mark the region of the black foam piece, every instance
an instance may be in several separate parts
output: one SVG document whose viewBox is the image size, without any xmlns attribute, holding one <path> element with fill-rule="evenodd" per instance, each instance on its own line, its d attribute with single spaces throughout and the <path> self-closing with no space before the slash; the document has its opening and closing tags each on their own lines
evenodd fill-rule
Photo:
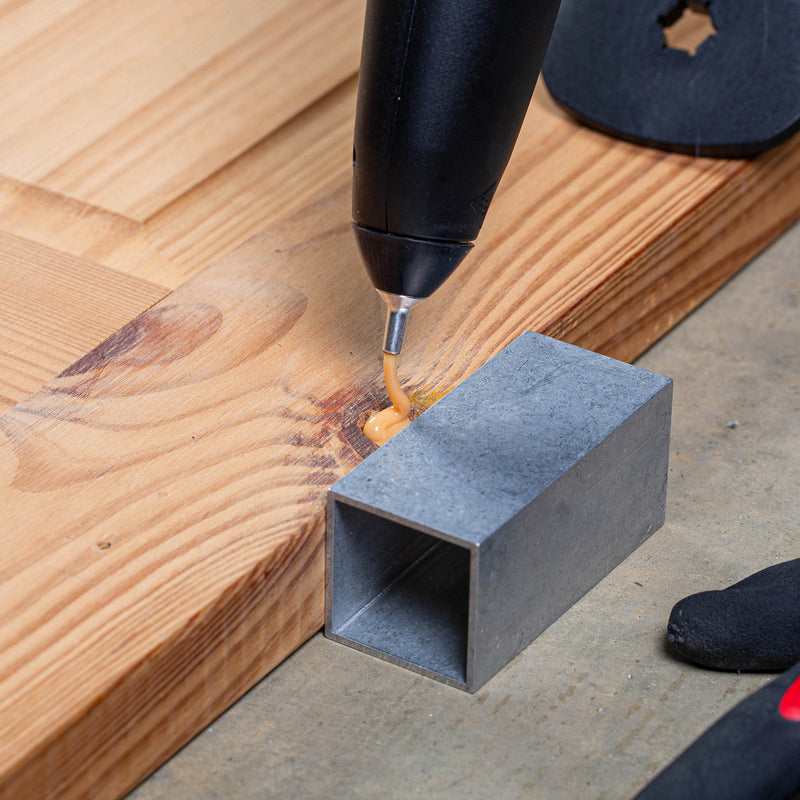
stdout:
<svg viewBox="0 0 800 800">
<path fill-rule="evenodd" d="M 734 0 L 713 0 L 707 7 L 718 32 L 701 44 L 694 55 L 664 45 L 661 20 L 679 13 L 687 0 L 563 0 L 544 64 L 543 76 L 554 99 L 589 125 L 628 140 L 691 154 L 717 156 L 750 156 L 785 141 L 800 128 L 800 0 L 772 0 L 765 2 Z"/>
<path fill-rule="evenodd" d="M 683 599 L 673 608 L 668 625 L 668 640 L 671 647 L 678 654 L 702 666 L 727 670 L 780 671 L 800 660 L 800 558 L 764 569 L 723 590 L 702 592 Z"/>
<path fill-rule="evenodd" d="M 784 800 L 795 797 L 800 788 L 800 710 L 798 704 L 800 668 L 798 664 L 741 702 L 714 724 L 645 788 L 634 800 Z"/>
</svg>

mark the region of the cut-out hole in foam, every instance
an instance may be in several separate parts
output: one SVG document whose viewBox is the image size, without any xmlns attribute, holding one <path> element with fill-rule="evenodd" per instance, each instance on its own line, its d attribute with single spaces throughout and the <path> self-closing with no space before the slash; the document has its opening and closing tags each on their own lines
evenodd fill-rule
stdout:
<svg viewBox="0 0 800 800">
<path fill-rule="evenodd" d="M 693 0 L 679 0 L 670 12 L 660 17 L 658 21 L 662 28 L 665 48 L 683 50 L 691 56 L 695 55 L 698 49 L 707 39 L 717 34 L 717 30 L 710 11 L 710 3 L 697 2 Z"/>
</svg>

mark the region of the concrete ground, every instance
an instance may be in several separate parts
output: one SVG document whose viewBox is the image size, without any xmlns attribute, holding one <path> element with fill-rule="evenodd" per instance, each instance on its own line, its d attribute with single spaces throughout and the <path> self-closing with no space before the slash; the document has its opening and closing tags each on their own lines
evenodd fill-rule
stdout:
<svg viewBox="0 0 800 800">
<path fill-rule="evenodd" d="M 725 586 L 763 567 L 800 556 L 800 223 L 643 356 L 638 364 L 675 379 L 669 496 L 666 525 L 475 695 L 466 694 L 316 636 L 130 795 L 128 800 L 239 800 L 255 798 L 524 798 L 528 799 L 629 798 L 720 715 L 769 679 L 768 675 L 715 673 L 680 662 L 664 649 L 665 624 L 672 605 L 688 593 Z"/>
</svg>

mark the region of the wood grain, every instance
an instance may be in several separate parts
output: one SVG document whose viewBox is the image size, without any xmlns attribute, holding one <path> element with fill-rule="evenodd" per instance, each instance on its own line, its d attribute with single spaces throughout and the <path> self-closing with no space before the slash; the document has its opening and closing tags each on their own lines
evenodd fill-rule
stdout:
<svg viewBox="0 0 800 800">
<path fill-rule="evenodd" d="M 9 178 L 0 178 L 0 228 L 48 246 L 172 288 L 176 287 L 247 239 L 295 213 L 334 185 L 344 185 L 350 178 L 356 80 L 351 78 L 244 153 L 143 223 Z"/>
<path fill-rule="evenodd" d="M 0 176 L 0 229 L 79 259 L 89 261 L 164 285 L 171 285 L 165 280 L 159 279 L 159 274 L 170 277 L 169 263 L 147 236 L 145 225 L 125 217 L 10 178 Z"/>
<path fill-rule="evenodd" d="M 472 371 L 527 327 L 627 361 L 635 358 L 714 291 L 800 215 L 800 138 L 755 160 L 696 159 L 631 145 L 575 125 L 554 107 L 545 91 L 537 89 L 535 102 L 473 254 L 437 294 L 414 311 L 407 340 L 415 346 L 405 352 L 406 376 L 420 386 L 431 381 L 428 365 L 437 364 L 453 380 Z"/>
<path fill-rule="evenodd" d="M 363 9 L 362 0 L 238 0 L 224 4 L 216 0 L 175 0 L 169 4 L 124 0 L 20 3 L 10 0 L 0 4 L 0 117 L 6 121 L 0 140 L 0 173 L 142 221 L 236 157 L 357 71 Z"/>
<path fill-rule="evenodd" d="M 304 292 L 280 281 L 256 259 L 228 263 L 180 289 L 73 366 L 47 388 L 0 418 L 7 439 L 0 449 L 4 512 L 0 536 L 8 548 L 0 573 L 0 797 L 119 796 L 315 630 L 322 615 L 322 537 L 318 509 L 342 447 L 329 443 L 337 403 L 302 394 L 306 378 L 324 391 L 329 377 L 296 363 L 298 381 L 287 373 L 281 350 L 295 345 L 299 323 L 312 324 Z"/>
<path fill-rule="evenodd" d="M 10 234 L 0 232 L 0 285 L 3 291 L 0 306 L 0 411 L 5 411 L 36 390 L 86 352 L 95 347 L 132 317 L 139 314 L 166 294 L 166 288 L 95 264 L 77 259 Z"/>
<path fill-rule="evenodd" d="M 382 305 L 363 274 L 349 228 L 349 189 L 343 180 L 312 203 L 207 268 L 0 419 L 6 439 L 0 447 L 0 545 L 5 555 L 0 575 L 0 797 L 119 797 L 317 629 L 323 621 L 323 498 L 328 485 L 372 449 L 357 424 L 380 396 Z M 798 140 L 754 162 L 697 160 L 637 148 L 572 125 L 539 96 L 475 252 L 438 293 L 414 311 L 400 372 L 415 402 L 424 408 L 525 329 L 536 329 L 628 359 L 648 345 L 800 213 Z"/>
<path fill-rule="evenodd" d="M 357 80 L 353 77 L 263 141 L 150 219 L 145 226 L 147 236 L 169 263 L 170 286 L 178 285 L 252 236 L 276 225 L 335 188 L 348 185 L 351 179 L 352 139 Z M 153 275 L 159 278 L 165 271 L 159 268 Z"/>
</svg>

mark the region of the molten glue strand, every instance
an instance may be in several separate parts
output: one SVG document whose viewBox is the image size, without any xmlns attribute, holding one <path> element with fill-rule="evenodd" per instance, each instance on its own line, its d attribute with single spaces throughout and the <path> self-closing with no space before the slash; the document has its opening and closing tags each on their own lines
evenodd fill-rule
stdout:
<svg viewBox="0 0 800 800">
<path fill-rule="evenodd" d="M 379 445 L 384 443 L 409 424 L 410 401 L 406 394 L 401 390 L 398 374 L 396 354 L 384 353 L 384 375 L 388 394 L 393 405 L 381 411 L 373 412 L 362 429 L 366 436 Z"/>
</svg>

